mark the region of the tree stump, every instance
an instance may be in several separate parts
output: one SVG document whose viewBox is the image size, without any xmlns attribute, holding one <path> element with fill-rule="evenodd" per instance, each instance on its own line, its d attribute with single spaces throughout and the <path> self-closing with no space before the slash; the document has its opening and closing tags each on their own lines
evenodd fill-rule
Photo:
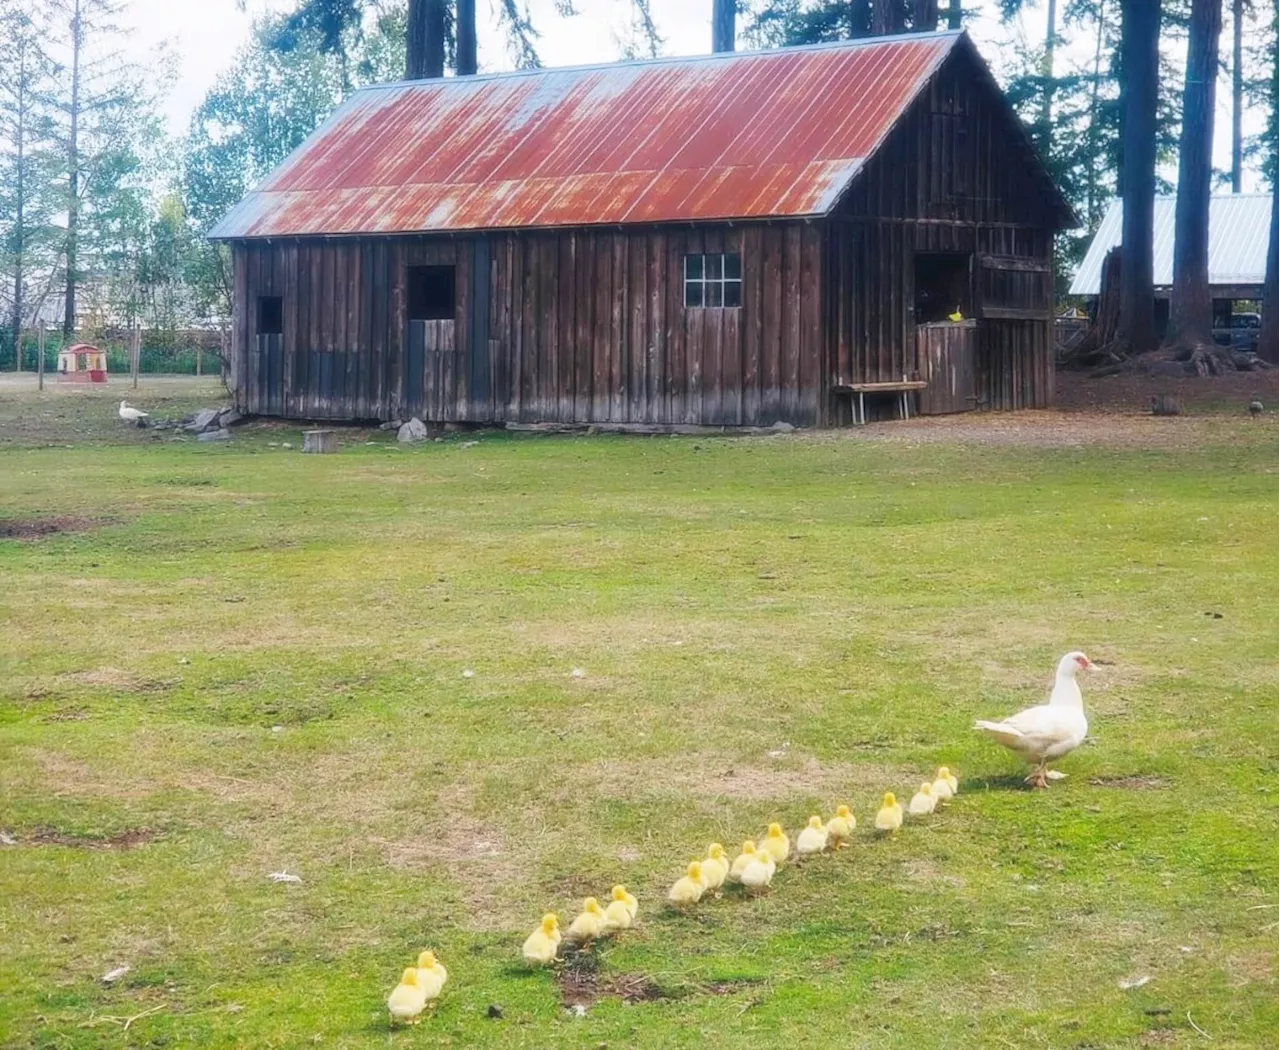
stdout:
<svg viewBox="0 0 1280 1050">
<path fill-rule="evenodd" d="M 1156 416 L 1176 416 L 1181 414 L 1182 409 L 1180 401 L 1177 397 L 1168 394 L 1152 395 L 1151 402 L 1151 413 Z"/>
<path fill-rule="evenodd" d="M 329 453 L 338 451 L 338 439 L 335 431 L 326 429 L 304 431 L 304 441 L 302 451 L 306 453 Z"/>
</svg>

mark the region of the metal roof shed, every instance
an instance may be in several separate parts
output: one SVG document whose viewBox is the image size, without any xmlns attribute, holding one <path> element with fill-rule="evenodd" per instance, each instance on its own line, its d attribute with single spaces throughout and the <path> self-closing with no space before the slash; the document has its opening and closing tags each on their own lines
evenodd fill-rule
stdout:
<svg viewBox="0 0 1280 1050">
<path fill-rule="evenodd" d="M 1215 194 L 1210 201 L 1209 236 L 1209 279 L 1212 292 L 1219 298 L 1260 298 L 1265 280 L 1267 245 L 1271 208 L 1270 194 Z M 1121 243 L 1123 212 L 1122 200 L 1112 201 L 1073 279 L 1070 295 L 1098 296 L 1103 262 L 1107 253 Z M 1155 198 L 1153 230 L 1153 275 L 1158 297 L 1168 297 L 1172 284 L 1176 196 L 1166 195 Z"/>
</svg>

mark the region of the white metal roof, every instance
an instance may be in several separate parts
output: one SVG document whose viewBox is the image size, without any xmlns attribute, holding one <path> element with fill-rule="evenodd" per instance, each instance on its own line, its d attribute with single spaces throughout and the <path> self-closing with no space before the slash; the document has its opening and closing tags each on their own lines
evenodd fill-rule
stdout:
<svg viewBox="0 0 1280 1050">
<path fill-rule="evenodd" d="M 1271 195 L 1261 194 L 1214 194 L 1210 203 L 1209 278 L 1211 285 L 1261 285 L 1264 281 L 1271 202 Z M 1069 294 L 1090 296 L 1099 294 L 1101 268 L 1107 251 L 1121 243 L 1122 201 L 1113 200 L 1073 280 Z M 1155 198 L 1153 255 L 1154 285 L 1171 286 L 1175 219 L 1175 196 L 1169 195 Z"/>
</svg>

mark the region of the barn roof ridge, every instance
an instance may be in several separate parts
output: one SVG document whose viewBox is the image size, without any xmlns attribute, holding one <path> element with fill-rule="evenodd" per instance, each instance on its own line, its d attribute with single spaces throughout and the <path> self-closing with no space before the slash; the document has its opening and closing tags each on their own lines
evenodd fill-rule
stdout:
<svg viewBox="0 0 1280 1050">
<path fill-rule="evenodd" d="M 817 218 L 829 214 L 938 72 L 957 53 L 977 62 L 978 76 L 1000 91 L 967 31 L 899 34 L 791 47 L 371 85 L 353 93 L 277 167 L 241 199 L 207 235 L 218 240 L 475 232 L 488 229 L 534 229 Z M 1060 196 L 1041 165 L 1051 195 Z"/>
<path fill-rule="evenodd" d="M 853 49 L 866 46 L 920 40 L 957 39 L 968 34 L 966 29 L 891 34 L 817 43 L 688 55 L 670 55 L 581 64 L 549 66 L 423 79 L 404 79 L 357 86 L 347 98 L 363 93 L 397 89 L 448 87 L 463 87 L 478 82 L 496 81 L 543 75 L 592 72 L 634 68 L 650 68 L 665 65 L 694 64 L 733 60 L 742 60 L 787 54 Z"/>
</svg>

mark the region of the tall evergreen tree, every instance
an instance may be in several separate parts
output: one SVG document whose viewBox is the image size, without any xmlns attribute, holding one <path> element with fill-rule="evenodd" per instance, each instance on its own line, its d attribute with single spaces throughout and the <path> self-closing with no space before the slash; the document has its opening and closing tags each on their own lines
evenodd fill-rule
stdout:
<svg viewBox="0 0 1280 1050">
<path fill-rule="evenodd" d="M 736 0 L 712 0 L 712 52 L 732 52 L 735 48 L 736 28 Z"/>
<path fill-rule="evenodd" d="M 1271 0 L 1270 23 L 1261 54 L 1264 73 L 1245 88 L 1256 103 L 1264 107 L 1266 118 L 1263 132 L 1252 145 L 1252 152 L 1259 161 L 1264 180 L 1272 187 L 1272 206 L 1262 309 L 1262 326 L 1259 336 L 1259 356 L 1275 365 L 1280 360 L 1280 241 L 1280 140 L 1280 0 Z"/>
<path fill-rule="evenodd" d="M 1192 0 L 1188 41 L 1175 220 L 1175 237 L 1169 326 L 1165 346 L 1182 355 L 1195 354 L 1198 362 L 1204 353 L 1213 353 L 1212 314 L 1208 268 L 1209 210 L 1211 191 L 1215 91 L 1218 69 L 1218 51 L 1222 20 L 1222 0 Z"/>
<path fill-rule="evenodd" d="M 15 365 L 20 365 L 17 355 L 21 333 L 31 309 L 27 293 L 33 274 L 47 264 L 47 251 L 53 239 L 52 215 L 55 207 L 50 185 L 49 118 L 46 103 L 54 67 L 43 46 L 44 31 L 33 0 L 0 0 L 0 267 L 11 295 L 7 319 L 9 345 L 15 352 Z"/>
<path fill-rule="evenodd" d="M 1120 181 L 1123 206 L 1119 315 L 1115 349 L 1123 355 L 1140 355 L 1155 347 L 1153 268 L 1153 220 L 1156 173 L 1160 14 L 1160 0 L 1126 0 L 1122 4 L 1121 57 L 1123 170 Z"/>
</svg>

